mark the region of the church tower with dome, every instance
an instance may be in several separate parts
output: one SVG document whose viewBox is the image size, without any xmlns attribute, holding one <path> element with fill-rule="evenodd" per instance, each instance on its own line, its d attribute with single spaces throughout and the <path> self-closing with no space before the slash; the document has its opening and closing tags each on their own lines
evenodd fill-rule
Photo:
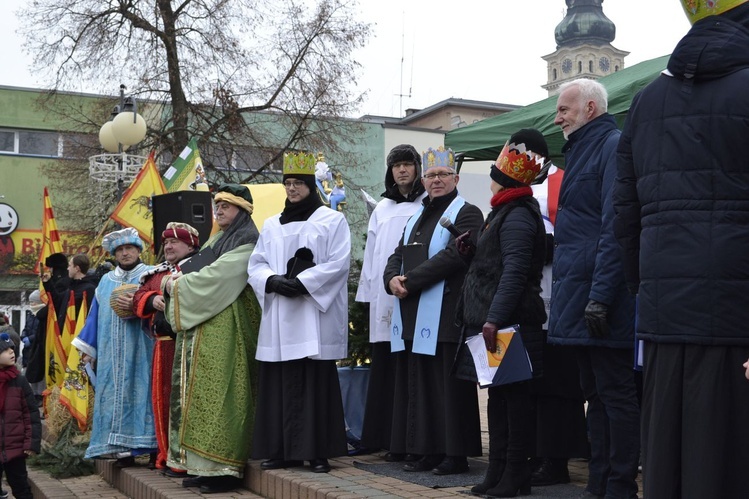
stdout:
<svg viewBox="0 0 749 499">
<path fill-rule="evenodd" d="M 555 29 L 556 51 L 542 58 L 547 62 L 548 74 L 548 83 L 542 86 L 553 96 L 561 83 L 583 77 L 597 79 L 624 68 L 624 59 L 628 52 L 617 49 L 611 45 L 616 33 L 616 28 L 613 22 L 604 15 L 602 7 L 603 0 L 566 0 L 567 10 L 564 18 Z"/>
</svg>

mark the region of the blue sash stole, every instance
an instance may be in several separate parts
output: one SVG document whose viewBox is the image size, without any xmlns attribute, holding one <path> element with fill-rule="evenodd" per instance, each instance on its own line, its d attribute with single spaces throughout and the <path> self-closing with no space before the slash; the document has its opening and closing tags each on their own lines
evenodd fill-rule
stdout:
<svg viewBox="0 0 749 499">
<path fill-rule="evenodd" d="M 412 352 L 421 354 L 434 356 L 436 351 L 444 290 L 444 279 L 432 286 L 421 291 L 417 311 Z M 396 299 L 394 304 L 391 325 L 391 352 L 405 351 L 405 344 L 402 338 L 403 326 L 400 305 L 400 300 Z M 446 247 L 450 237 L 450 232 L 438 224 L 433 231 L 428 250 L 428 257 L 431 258 Z M 446 209 L 443 214 L 454 223 L 458 213 L 465 203 L 465 199 L 460 196 L 456 197 Z M 404 230 L 403 240 L 405 245 L 409 240 L 412 230 L 423 211 L 423 204 L 416 213 L 409 219 Z"/>
</svg>

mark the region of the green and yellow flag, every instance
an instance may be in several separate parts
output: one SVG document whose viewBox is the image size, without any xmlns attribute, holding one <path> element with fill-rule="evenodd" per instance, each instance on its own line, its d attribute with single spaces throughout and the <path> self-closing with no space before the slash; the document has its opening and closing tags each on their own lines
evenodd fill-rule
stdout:
<svg viewBox="0 0 749 499">
<path fill-rule="evenodd" d="M 174 192 L 188 190 L 196 190 L 196 185 L 200 183 L 206 184 L 202 161 L 197 145 L 197 141 L 194 137 L 184 149 L 179 156 L 164 174 L 163 181 L 167 192 Z"/>
</svg>

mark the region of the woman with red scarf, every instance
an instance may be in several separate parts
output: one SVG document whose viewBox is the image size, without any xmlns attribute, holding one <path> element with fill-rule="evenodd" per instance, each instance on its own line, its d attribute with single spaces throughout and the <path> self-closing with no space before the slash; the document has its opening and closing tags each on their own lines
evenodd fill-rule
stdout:
<svg viewBox="0 0 749 499">
<path fill-rule="evenodd" d="M 471 262 L 463 287 L 461 316 L 465 335 L 481 332 L 488 351 L 497 352 L 496 336 L 499 329 L 517 325 L 532 364 L 534 377 L 540 376 L 542 371 L 543 327 L 546 317 L 540 286 L 546 250 L 546 234 L 538 203 L 534 198 L 530 185 L 539 175 L 548 158 L 548 148 L 542 134 L 534 129 L 524 129 L 513 135 L 491 169 L 491 208 L 475 248 L 465 243 L 467 237 L 457 239 L 458 250 Z M 489 465 L 484 482 L 472 488 L 472 493 L 494 497 L 512 497 L 529 494 L 531 472 L 528 461 L 531 445 L 533 411 L 531 401 L 530 380 L 490 387 L 487 407 L 489 432 Z M 461 378 L 469 370 L 460 354 L 456 373 Z"/>
</svg>

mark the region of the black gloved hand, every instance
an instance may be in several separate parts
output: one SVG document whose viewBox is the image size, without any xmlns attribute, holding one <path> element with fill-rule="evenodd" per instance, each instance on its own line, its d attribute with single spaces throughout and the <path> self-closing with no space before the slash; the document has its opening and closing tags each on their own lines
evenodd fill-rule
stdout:
<svg viewBox="0 0 749 499">
<path fill-rule="evenodd" d="M 266 282 L 266 293 L 271 292 L 279 294 L 288 297 L 297 297 L 307 291 L 298 279 L 288 279 L 280 275 L 272 275 Z M 297 286 L 296 282 L 300 282 Z"/>
<path fill-rule="evenodd" d="M 490 353 L 495 353 L 497 349 L 496 340 L 496 336 L 498 331 L 498 327 L 495 323 L 487 322 L 482 326 L 482 333 L 486 348 Z"/>
<path fill-rule="evenodd" d="M 607 320 L 608 310 L 608 306 L 594 300 L 589 300 L 584 312 L 585 322 L 589 333 L 592 338 L 607 338 L 610 332 Z"/>
<path fill-rule="evenodd" d="M 154 331 L 160 335 L 173 334 L 172 328 L 170 324 L 167 320 L 163 311 L 158 311 L 154 314 L 153 321 L 153 327 Z"/>
<path fill-rule="evenodd" d="M 455 244 L 458 251 L 461 256 L 466 259 L 472 258 L 475 253 L 476 247 L 470 237 L 472 232 L 470 230 L 455 238 Z"/>
<path fill-rule="evenodd" d="M 299 279 L 299 278 L 290 279 L 290 280 L 293 284 L 294 287 L 297 291 L 299 296 L 304 295 L 309 295 L 309 293 L 305 286 L 303 284 Z"/>
</svg>

